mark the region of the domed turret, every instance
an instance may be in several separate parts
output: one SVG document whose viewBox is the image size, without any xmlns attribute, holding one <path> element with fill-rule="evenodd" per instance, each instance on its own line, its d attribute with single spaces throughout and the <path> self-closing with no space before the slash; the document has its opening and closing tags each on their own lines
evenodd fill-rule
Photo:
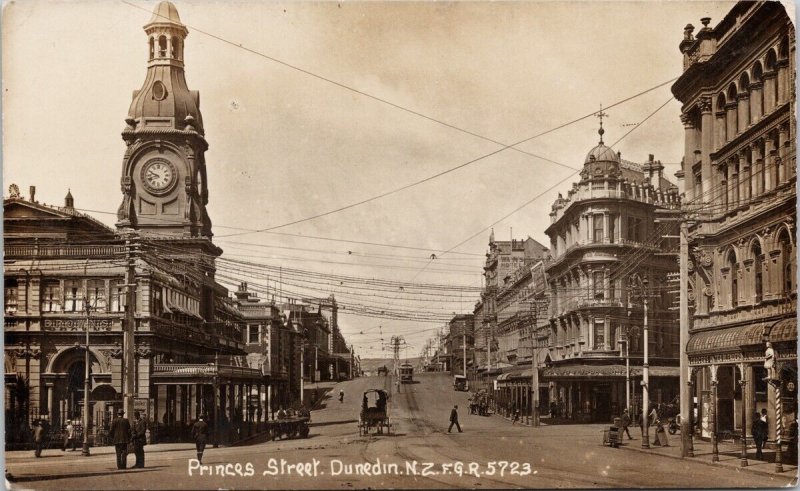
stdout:
<svg viewBox="0 0 800 491">
<path fill-rule="evenodd" d="M 584 163 L 587 164 L 592 162 L 605 161 L 619 163 L 619 155 L 610 148 L 601 143 L 592 149 L 587 155 Z"/>
</svg>

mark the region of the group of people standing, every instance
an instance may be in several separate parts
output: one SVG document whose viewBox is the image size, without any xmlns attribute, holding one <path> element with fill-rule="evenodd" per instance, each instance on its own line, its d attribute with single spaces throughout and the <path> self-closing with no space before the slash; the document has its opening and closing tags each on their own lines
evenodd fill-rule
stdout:
<svg viewBox="0 0 800 491">
<path fill-rule="evenodd" d="M 117 468 L 123 470 L 127 468 L 128 444 L 132 444 L 135 456 L 135 463 L 133 468 L 144 468 L 145 457 L 144 448 L 146 441 L 147 425 L 139 411 L 134 411 L 134 421 L 132 425 L 124 416 L 125 412 L 122 408 L 117 411 L 117 416 L 112 422 L 110 429 L 110 436 L 115 447 Z"/>
</svg>

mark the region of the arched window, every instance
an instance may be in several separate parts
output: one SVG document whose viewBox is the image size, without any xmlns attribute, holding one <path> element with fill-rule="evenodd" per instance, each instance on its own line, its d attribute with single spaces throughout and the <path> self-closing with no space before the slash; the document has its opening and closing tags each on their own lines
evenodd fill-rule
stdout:
<svg viewBox="0 0 800 491">
<path fill-rule="evenodd" d="M 778 242 L 781 253 L 781 264 L 783 280 L 783 285 L 781 285 L 782 293 L 787 296 L 793 292 L 794 288 L 794 258 L 792 242 L 787 231 L 785 229 L 780 232 L 778 239 Z"/>
<path fill-rule="evenodd" d="M 165 36 L 160 36 L 159 39 L 159 57 L 163 57 L 162 58 L 167 56 L 167 40 Z"/>
<path fill-rule="evenodd" d="M 782 60 L 789 58 L 789 41 L 788 36 L 784 36 L 779 46 L 779 59 Z"/>
<path fill-rule="evenodd" d="M 172 37 L 171 42 L 170 51 L 170 56 L 173 58 L 177 59 L 178 57 L 178 38 L 176 37 Z"/>
<path fill-rule="evenodd" d="M 717 113 L 721 119 L 721 123 L 719 128 L 720 136 L 718 146 L 720 147 L 733 136 L 727 134 L 726 109 L 726 98 L 724 93 L 720 93 L 717 98 Z"/>
<path fill-rule="evenodd" d="M 773 88 L 768 95 L 765 89 L 764 96 L 765 94 L 764 100 L 765 108 L 768 106 L 773 109 L 777 106 L 777 87 L 775 84 L 775 79 L 773 78 L 770 83 Z M 774 50 L 770 49 L 767 54 L 765 61 L 765 71 L 773 75 L 774 76 L 777 66 L 777 57 Z"/>
<path fill-rule="evenodd" d="M 749 76 L 746 71 L 740 76 L 739 83 L 739 95 L 747 94 L 749 96 L 750 87 L 750 83 Z M 742 122 L 744 127 L 747 127 L 750 123 L 750 110 L 746 111 L 744 121 Z M 749 104 L 749 99 L 746 103 Z M 742 103 L 740 100 L 740 104 Z"/>
<path fill-rule="evenodd" d="M 730 279 L 730 292 L 731 296 L 730 301 L 731 308 L 736 308 L 738 305 L 738 271 L 736 259 L 734 251 L 732 250 L 728 253 L 727 264 L 729 269 Z"/>
<path fill-rule="evenodd" d="M 751 249 L 751 253 L 754 263 L 754 276 L 755 298 L 755 305 L 761 302 L 763 298 L 763 275 L 762 268 L 764 259 L 761 247 L 759 241 L 755 240 L 753 243 Z"/>
<path fill-rule="evenodd" d="M 151 61 L 154 57 L 155 51 L 155 42 L 153 37 L 149 37 L 149 58 Z"/>
<path fill-rule="evenodd" d="M 183 58 L 182 48 L 181 41 L 179 38 L 173 38 L 173 44 L 175 52 L 175 57 L 180 60 L 184 59 Z"/>
</svg>

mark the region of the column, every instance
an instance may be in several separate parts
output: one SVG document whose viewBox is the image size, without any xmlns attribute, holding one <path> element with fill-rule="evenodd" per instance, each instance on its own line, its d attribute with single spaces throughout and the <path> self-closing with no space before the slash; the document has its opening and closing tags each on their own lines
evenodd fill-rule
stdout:
<svg viewBox="0 0 800 491">
<path fill-rule="evenodd" d="M 46 382 L 47 402 L 47 413 L 49 417 L 49 421 L 52 426 L 56 423 L 54 407 L 54 388 L 52 382 Z"/>
<path fill-rule="evenodd" d="M 776 91 L 777 90 L 776 85 L 777 73 L 774 71 L 768 71 L 763 74 L 763 101 L 764 99 L 763 111 L 764 115 L 768 115 L 775 109 Z"/>
<path fill-rule="evenodd" d="M 736 209 L 741 205 L 740 201 L 739 184 L 739 174 L 738 163 L 735 158 L 729 161 L 729 177 L 730 177 L 729 181 L 731 192 L 730 209 Z"/>
<path fill-rule="evenodd" d="M 747 414 L 749 411 L 747 401 L 747 375 L 749 366 L 744 363 L 740 363 L 739 366 L 741 377 L 740 383 L 741 387 L 741 434 L 742 436 L 740 440 L 741 445 L 740 466 L 745 468 L 748 464 L 747 459 L 747 438 L 746 438 L 748 429 L 747 422 Z"/>
<path fill-rule="evenodd" d="M 750 113 L 751 121 L 754 123 L 758 122 L 762 117 L 763 113 L 762 100 L 762 96 L 763 84 L 760 82 L 754 82 L 750 84 Z"/>
<path fill-rule="evenodd" d="M 738 133 L 744 132 L 750 123 L 750 108 L 749 93 L 743 92 L 738 94 L 737 111 L 738 129 Z"/>
<path fill-rule="evenodd" d="M 712 105 L 710 99 L 704 98 L 701 102 L 701 160 L 702 189 L 705 203 L 712 203 L 713 201 L 711 190 L 713 184 L 711 160 L 711 153 L 713 150 L 713 116 L 711 110 Z"/>
<path fill-rule="evenodd" d="M 711 414 L 708 416 L 712 417 L 711 430 L 712 458 L 712 462 L 719 462 L 719 455 L 717 437 L 718 409 L 717 388 L 718 384 L 717 373 L 718 365 L 710 365 L 711 374 L 712 396 Z"/>
<path fill-rule="evenodd" d="M 735 204 L 733 190 L 734 184 L 733 175 L 735 171 L 733 167 L 733 162 L 729 160 L 726 163 L 725 171 L 726 173 L 726 184 L 725 188 L 727 191 L 726 195 L 727 197 L 727 202 L 726 211 L 731 209 L 735 207 Z"/>
</svg>

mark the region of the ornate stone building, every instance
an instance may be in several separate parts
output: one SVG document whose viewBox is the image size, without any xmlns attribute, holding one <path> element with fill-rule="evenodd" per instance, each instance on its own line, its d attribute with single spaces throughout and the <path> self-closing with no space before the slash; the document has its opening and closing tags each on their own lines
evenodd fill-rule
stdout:
<svg viewBox="0 0 800 491">
<path fill-rule="evenodd" d="M 215 441 L 226 442 L 251 435 L 278 405 L 290 405 L 299 401 L 302 335 L 274 305 L 259 301 L 243 284 L 234 300 L 216 279 L 215 260 L 223 251 L 212 242 L 211 224 L 206 209 L 208 190 L 204 153 L 207 148 L 197 92 L 188 90 L 183 70 L 186 29 L 171 2 L 159 2 L 144 29 L 147 35 L 147 74 L 142 88 L 134 93 L 122 137 L 126 145 L 122 168 L 122 201 L 116 231 L 75 210 L 73 194 L 67 194 L 63 208 L 37 203 L 33 186 L 27 200 L 13 184 L 4 202 L 5 392 L 7 445 L 25 442 L 32 419 L 44 419 L 56 433 L 66 419 L 79 419 L 84 411 L 84 376 L 88 334 L 89 372 L 89 433 L 93 444 L 105 444 L 107 426 L 116 409 L 141 410 L 150 421 L 152 441 L 185 439 L 191 422 L 203 413 L 211 419 Z M 330 352 L 330 340 L 324 339 L 325 349 Z"/>
<path fill-rule="evenodd" d="M 475 351 L 478 370 L 485 378 L 490 370 L 494 373 L 504 367 L 508 367 L 514 365 L 498 354 L 499 345 L 496 337 L 498 330 L 498 295 L 501 289 L 515 271 L 529 267 L 534 263 L 542 259 L 548 252 L 547 248 L 531 238 L 506 241 L 496 241 L 493 229 L 489 238 L 489 250 L 486 255 L 486 260 L 484 268 L 484 288 L 473 312 L 476 324 Z"/>
<path fill-rule="evenodd" d="M 658 211 L 676 210 L 679 205 L 678 188 L 663 177 L 663 165 L 651 157 L 644 165 L 628 162 L 602 142 L 602 124 L 600 143 L 587 154 L 579 182 L 574 183 L 565 198 L 560 195 L 551 208 L 551 225 L 544 231 L 550 236 L 552 260 L 545 269 L 551 298 L 549 349 L 550 366 L 542 370 L 543 379 L 551 382 L 550 400 L 559 404 L 561 416 L 584 421 L 605 421 L 621 413 L 626 403 L 625 342 L 629 343 L 633 385 L 631 403 L 635 412 L 642 400 L 638 382 L 642 372 L 644 299 L 649 303 L 649 323 L 650 400 L 655 403 L 668 402 L 677 395 L 678 324 L 676 314 L 669 310 L 675 297 L 665 287 L 668 273 L 677 271 L 676 257 L 659 254 L 671 251 L 677 242 L 664 236 L 676 233 L 677 225 L 673 222 L 656 223 Z"/>
<path fill-rule="evenodd" d="M 681 117 L 685 128 L 685 152 L 681 174 L 685 181 L 685 215 L 688 222 L 690 259 L 689 278 L 691 326 L 687 351 L 692 372 L 701 436 L 708 437 L 716 432 L 735 433 L 749 431 L 753 412 L 767 408 L 771 439 L 775 439 L 778 405 L 781 401 L 784 424 L 793 421 L 796 405 L 796 346 L 796 160 L 795 29 L 783 6 L 777 2 L 740 2 L 713 28 L 709 18 L 701 19 L 702 27 L 695 36 L 695 27 L 687 25 L 680 46 L 685 69 L 671 90 L 683 104 Z M 777 360 L 782 400 L 773 385 L 767 383 L 764 365 L 765 342 L 772 342 Z"/>
</svg>

